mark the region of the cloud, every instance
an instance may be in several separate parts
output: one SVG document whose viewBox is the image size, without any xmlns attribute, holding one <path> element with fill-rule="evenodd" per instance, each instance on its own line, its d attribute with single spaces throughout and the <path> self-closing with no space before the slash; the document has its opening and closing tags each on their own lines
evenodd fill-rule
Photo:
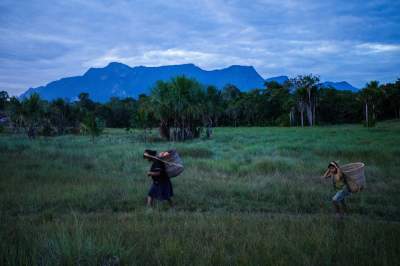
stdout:
<svg viewBox="0 0 400 266">
<path fill-rule="evenodd" d="M 288 53 L 295 55 L 310 56 L 319 56 L 329 54 L 334 54 L 340 52 L 342 49 L 343 43 L 338 43 L 331 41 L 303 41 L 293 40 L 288 42 L 288 44 L 294 47 L 290 49 L 289 48 Z"/>
<path fill-rule="evenodd" d="M 400 2 L 386 0 L 378 1 L 328 1 L 306 0 L 300 2 L 292 0 L 256 0 L 252 1 L 222 0 L 133 1 L 119 0 L 113 1 L 79 0 L 47 2 L 43 0 L 21 1 L 2 0 L 0 4 L 0 88 L 16 93 L 30 87 L 38 86 L 63 77 L 82 74 L 90 67 L 102 67 L 114 60 L 133 66 L 139 65 L 156 66 L 170 64 L 193 63 L 205 69 L 223 68 L 234 64 L 253 65 L 264 78 L 276 75 L 294 75 L 308 73 L 320 74 L 323 80 L 346 80 L 357 86 L 363 86 L 369 79 L 377 79 L 382 82 L 393 81 L 398 77 L 400 66 L 400 20 L 398 14 Z"/>
<path fill-rule="evenodd" d="M 248 65 L 257 65 L 262 63 L 253 58 L 243 58 L 233 55 L 228 55 L 225 53 L 212 53 L 175 48 L 171 48 L 163 50 L 152 50 L 142 51 L 134 55 L 129 55 L 130 50 L 129 47 L 120 47 L 118 48 L 114 48 L 110 50 L 103 55 L 93 60 L 90 60 L 84 63 L 84 66 L 89 67 L 93 66 L 98 67 L 103 67 L 111 62 L 121 62 L 131 66 L 143 65 L 148 66 L 155 66 L 168 65 L 192 63 L 195 62 L 199 66 L 206 69 L 222 68 L 233 64 Z"/>
<path fill-rule="evenodd" d="M 356 46 L 356 47 L 360 52 L 361 53 L 385 53 L 396 52 L 400 52 L 400 44 L 393 44 L 375 43 L 363 43 Z"/>
<path fill-rule="evenodd" d="M 211 59 L 214 55 L 210 53 L 205 53 L 196 51 L 192 51 L 174 48 L 163 50 L 153 50 L 145 51 L 137 55 L 130 56 L 126 53 L 128 53 L 127 48 L 113 48 L 101 57 L 85 62 L 84 66 L 103 66 L 111 62 L 116 61 L 121 62 L 126 64 L 135 65 L 158 66 L 168 64 L 180 64 L 184 63 L 197 62 L 201 63 Z"/>
</svg>

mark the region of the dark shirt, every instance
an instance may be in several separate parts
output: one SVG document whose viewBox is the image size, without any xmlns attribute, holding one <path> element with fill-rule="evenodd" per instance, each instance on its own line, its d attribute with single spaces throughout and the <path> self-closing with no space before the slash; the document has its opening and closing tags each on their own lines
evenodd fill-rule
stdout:
<svg viewBox="0 0 400 266">
<path fill-rule="evenodd" d="M 164 182 L 168 180 L 168 177 L 165 170 L 165 164 L 162 162 L 158 160 L 155 160 L 151 166 L 150 171 L 153 172 L 158 172 L 161 174 L 158 176 L 152 176 L 153 182 L 155 183 Z"/>
</svg>

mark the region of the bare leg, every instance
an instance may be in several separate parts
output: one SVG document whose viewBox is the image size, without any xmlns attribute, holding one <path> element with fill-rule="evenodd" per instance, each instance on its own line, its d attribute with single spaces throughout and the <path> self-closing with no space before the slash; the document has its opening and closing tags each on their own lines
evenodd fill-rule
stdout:
<svg viewBox="0 0 400 266">
<path fill-rule="evenodd" d="M 344 200 L 343 200 L 338 204 L 340 207 L 340 212 L 339 217 L 340 219 L 344 218 L 345 214 L 347 210 L 347 207 Z"/>
<path fill-rule="evenodd" d="M 153 201 L 152 197 L 148 196 L 147 199 L 147 207 L 152 207 L 153 205 Z"/>
<path fill-rule="evenodd" d="M 341 206 L 340 208 L 340 203 L 339 203 L 335 201 L 333 201 L 333 203 L 335 211 L 336 218 L 342 218 L 343 214 L 342 216 Z"/>
</svg>

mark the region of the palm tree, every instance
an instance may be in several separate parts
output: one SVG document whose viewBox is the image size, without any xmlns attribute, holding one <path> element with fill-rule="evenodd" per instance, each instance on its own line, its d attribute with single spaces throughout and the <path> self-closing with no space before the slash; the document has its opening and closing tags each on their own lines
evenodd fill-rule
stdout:
<svg viewBox="0 0 400 266">
<path fill-rule="evenodd" d="M 155 116 L 160 122 L 160 132 L 161 136 L 171 141 L 171 128 L 172 130 L 172 140 L 184 140 L 190 138 L 198 137 L 202 129 L 205 105 L 204 106 L 206 95 L 202 85 L 195 80 L 186 78 L 185 76 L 177 76 L 168 82 L 158 81 L 152 92 L 151 97 L 151 101 Z"/>
<path fill-rule="evenodd" d="M 360 98 L 361 100 L 364 104 L 365 124 L 367 127 L 371 127 L 375 125 L 376 121 L 376 107 L 380 98 L 381 92 L 379 89 L 379 82 L 377 81 L 372 81 L 368 83 L 367 83 L 365 88 L 360 92 Z"/>
<path fill-rule="evenodd" d="M 301 114 L 302 127 L 304 126 L 303 117 L 304 109 L 307 114 L 307 119 L 310 126 L 313 126 L 315 123 L 316 109 L 316 105 L 318 90 L 319 77 L 312 74 L 307 75 L 300 75 L 290 80 L 291 85 L 295 88 L 296 95 L 298 108 Z"/>
<path fill-rule="evenodd" d="M 203 123 L 206 128 L 206 136 L 207 138 L 211 138 L 212 132 L 212 128 L 218 124 L 218 120 L 223 110 L 221 92 L 214 86 L 208 86 L 205 93 L 206 93 L 205 98 L 204 96 L 205 101 L 203 104 L 204 109 L 203 116 Z"/>
</svg>

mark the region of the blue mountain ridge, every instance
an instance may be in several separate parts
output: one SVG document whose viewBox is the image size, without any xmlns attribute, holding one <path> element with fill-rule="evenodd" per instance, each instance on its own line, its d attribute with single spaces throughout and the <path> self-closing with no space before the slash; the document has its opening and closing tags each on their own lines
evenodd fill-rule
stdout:
<svg viewBox="0 0 400 266">
<path fill-rule="evenodd" d="M 221 89 L 227 84 L 233 84 L 243 91 L 247 91 L 256 88 L 262 88 L 264 85 L 264 80 L 256 71 L 252 66 L 243 66 L 235 65 L 222 69 L 207 71 L 200 68 L 192 64 L 173 65 L 156 67 L 147 67 L 143 66 L 131 67 L 121 63 L 113 62 L 102 68 L 90 68 L 84 75 L 80 76 L 70 77 L 51 82 L 45 86 L 35 88 L 31 88 L 20 96 L 22 98 L 26 97 L 36 92 L 45 99 L 50 100 L 57 98 L 66 98 L 73 101 L 82 92 L 88 92 L 92 100 L 103 102 L 108 101 L 110 97 L 136 97 L 142 93 L 148 94 L 159 79 L 166 81 L 178 75 L 184 75 L 189 78 L 194 78 L 201 83 L 205 85 L 213 85 Z"/>
<path fill-rule="evenodd" d="M 348 90 L 353 92 L 357 92 L 358 90 L 359 89 L 346 82 L 347 81 L 335 82 L 328 81 L 320 83 L 320 87 L 327 88 L 333 88 L 339 90 Z M 266 79 L 265 78 L 265 82 L 270 82 L 274 81 L 281 85 L 290 79 L 286 76 L 275 76 L 277 77 L 273 77 Z"/>
<path fill-rule="evenodd" d="M 102 68 L 91 68 L 81 76 L 68 77 L 48 83 L 47 85 L 29 89 L 19 97 L 22 98 L 28 97 L 33 93 L 37 93 L 43 98 L 47 100 L 52 100 L 58 98 L 64 98 L 70 100 L 76 100 L 79 93 L 84 92 L 89 93 L 91 99 L 101 102 L 106 102 L 111 97 L 121 97 L 119 98 L 132 97 L 136 98 L 141 94 L 149 94 L 152 88 L 158 80 L 162 80 L 166 81 L 178 75 L 184 75 L 189 78 L 193 78 L 205 85 L 214 85 L 220 90 L 227 84 L 233 84 L 242 91 L 247 91 L 257 88 L 263 88 L 266 80 L 268 82 L 274 80 L 281 84 L 288 80 L 288 76 L 281 76 L 269 78 L 264 80 L 252 66 L 247 66 L 233 65 L 229 67 L 221 69 L 207 71 L 200 68 L 193 64 L 170 65 L 166 66 L 152 67 L 139 66 L 133 67 L 117 62 L 113 62 Z M 346 82 L 324 82 L 328 85 L 340 89 L 346 89 L 349 87 L 356 89 Z"/>
<path fill-rule="evenodd" d="M 347 82 L 345 81 L 337 82 L 333 82 L 327 81 L 322 83 L 321 82 L 321 86 L 325 88 L 333 88 L 339 90 L 348 90 L 353 92 L 357 92 L 359 89 L 353 86 Z"/>
<path fill-rule="evenodd" d="M 282 85 L 284 83 L 290 79 L 286 76 L 275 76 L 277 77 L 273 77 L 265 79 L 265 82 L 270 82 L 274 81 L 277 82 L 277 83 Z"/>
</svg>

